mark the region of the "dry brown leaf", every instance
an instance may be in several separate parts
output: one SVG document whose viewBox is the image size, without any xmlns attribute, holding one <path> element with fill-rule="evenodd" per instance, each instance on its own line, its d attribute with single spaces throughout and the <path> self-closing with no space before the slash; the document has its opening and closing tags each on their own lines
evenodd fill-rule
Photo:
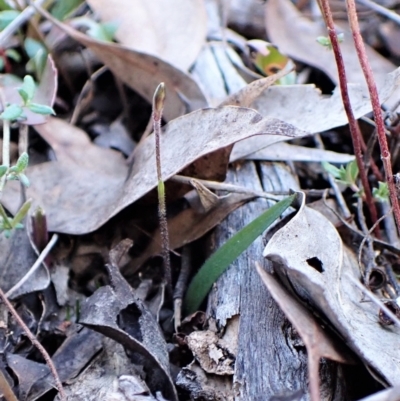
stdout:
<svg viewBox="0 0 400 401">
<path fill-rule="evenodd" d="M 389 384 L 396 385 L 400 384 L 400 351 L 397 346 L 400 330 L 397 326 L 383 328 L 379 323 L 378 314 L 379 308 L 371 302 L 362 302 L 364 294 L 350 281 L 348 276 L 360 281 L 360 274 L 356 259 L 349 249 L 344 247 L 341 239 L 334 226 L 321 214 L 305 205 L 303 196 L 300 209 L 294 217 L 281 229 L 275 233 L 268 243 L 264 251 L 264 256 L 274 262 L 274 269 L 284 282 L 289 282 L 291 287 L 301 299 L 318 310 L 336 329 L 344 339 L 345 343 L 369 365 L 373 367 Z"/>
<path fill-rule="evenodd" d="M 167 93 L 167 100 L 165 104 L 164 116 L 167 121 L 171 120 L 187 112 L 201 108 L 206 107 L 207 103 L 203 94 L 194 80 L 187 74 L 169 64 L 157 57 L 139 52 L 118 44 L 98 41 L 53 18 L 49 13 L 41 9 L 41 13 L 54 24 L 80 43 L 88 48 L 119 78 L 127 85 L 137 92 L 151 104 L 154 91 L 160 82 L 165 82 Z"/>
<path fill-rule="evenodd" d="M 216 203 L 211 209 L 204 211 L 202 207 L 197 208 L 191 207 L 184 210 L 176 216 L 168 220 L 168 226 L 170 243 L 169 246 L 171 250 L 179 248 L 202 237 L 206 233 L 222 221 L 227 215 L 240 206 L 254 197 L 254 195 L 248 194 L 232 193 L 226 197 L 217 198 Z M 144 252 L 142 252 L 138 258 L 133 259 L 125 269 L 126 272 L 132 273 L 138 269 L 148 258 L 161 254 L 161 241 L 160 230 L 158 229 L 152 236 L 151 242 Z M 197 203 L 201 202 L 196 195 Z"/>
<path fill-rule="evenodd" d="M 131 49 L 155 56 L 186 72 L 195 60 L 205 41 L 207 28 L 207 18 L 203 0 L 169 0 L 165 1 L 153 0 L 144 2 L 140 0 L 87 0 L 90 7 L 98 13 L 104 22 L 116 22 L 118 26 L 115 36 L 121 44 Z"/>
<path fill-rule="evenodd" d="M 347 154 L 339 153 L 322 149 L 312 148 L 302 146 L 292 145 L 284 142 L 280 142 L 267 147 L 260 150 L 245 157 L 246 160 L 284 161 L 295 161 L 318 162 L 325 161 L 331 163 L 340 163 L 345 164 L 353 160 L 355 156 Z"/>
<path fill-rule="evenodd" d="M 324 131 L 347 124 L 348 120 L 344 110 L 339 90 L 335 90 L 332 96 L 323 96 L 319 90 L 313 85 L 292 85 L 288 86 L 271 86 L 263 92 L 250 106 L 264 116 L 278 118 L 308 132 L 315 133 Z M 357 119 L 368 113 L 372 110 L 367 89 L 359 84 L 349 84 L 348 88 L 354 114 Z M 263 144 L 264 138 L 250 138 L 235 145 L 231 155 L 230 161 L 241 159 L 270 145 L 267 141 Z M 386 75 L 385 83 L 379 90 L 380 102 L 384 103 L 400 85 L 400 67 Z"/>
<path fill-rule="evenodd" d="M 278 46 L 281 51 L 294 59 L 316 67 L 324 71 L 336 84 L 338 81 L 338 77 L 336 64 L 334 59 L 333 52 L 325 48 L 316 41 L 317 37 L 322 36 L 327 36 L 327 31 L 322 19 L 313 21 L 303 16 L 289 0 L 272 0 L 267 2 L 265 12 L 265 20 L 267 32 L 271 42 Z M 350 31 L 345 29 L 341 29 L 338 31 L 344 31 L 344 39 L 340 46 L 342 52 L 346 70 L 347 79 L 349 83 L 359 83 L 365 86 L 365 80 L 358 59 Z M 394 70 L 396 66 L 371 48 L 366 45 L 367 56 L 371 65 L 378 88 L 382 86 L 385 80 L 385 75 Z"/>
<path fill-rule="evenodd" d="M 68 145 L 64 151 L 65 155 L 58 161 L 48 162 L 27 168 L 27 174 L 32 184 L 26 194 L 33 199 L 33 209 L 38 205 L 43 207 L 48 217 L 49 230 L 74 234 L 82 234 L 95 230 L 124 208 L 142 197 L 157 186 L 154 137 L 152 134 L 138 147 L 130 177 L 126 180 L 125 168 L 121 164 L 121 156 L 111 150 L 98 148 L 86 144 L 80 152 L 81 157 L 74 154 L 68 154 Z M 254 110 L 229 106 L 219 108 L 200 110 L 173 120 L 166 127 L 161 139 L 162 169 L 163 179 L 166 180 L 184 169 L 196 160 L 206 156 L 208 162 L 202 166 L 210 171 L 197 171 L 197 177 L 203 175 L 212 176 L 216 169 L 219 174 L 220 158 L 220 151 L 236 142 L 253 135 L 267 136 L 270 144 L 309 134 L 276 119 L 264 119 Z M 10 182 L 3 195 L 2 202 L 10 211 L 15 212 L 19 197 L 19 186 Z M 62 149 L 64 139 L 54 130 L 52 147 Z M 94 158 L 96 162 L 86 161 L 85 157 Z"/>
<path fill-rule="evenodd" d="M 321 327 L 320 323 L 316 321 L 312 314 L 291 295 L 278 281 L 272 274 L 268 273 L 256 262 L 257 271 L 272 297 L 273 297 L 287 317 L 296 329 L 305 344 L 307 350 L 310 391 L 311 395 L 314 391 L 319 393 L 319 362 L 321 358 L 325 358 L 336 361 L 340 363 L 349 363 L 353 362 L 349 355 L 345 351 L 344 347 L 339 345 L 338 338 L 333 338 L 333 336 Z"/>
</svg>

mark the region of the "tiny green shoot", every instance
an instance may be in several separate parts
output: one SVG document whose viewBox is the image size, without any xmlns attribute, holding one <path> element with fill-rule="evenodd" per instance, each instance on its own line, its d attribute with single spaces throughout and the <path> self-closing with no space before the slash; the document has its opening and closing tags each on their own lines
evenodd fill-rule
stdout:
<svg viewBox="0 0 400 401">
<path fill-rule="evenodd" d="M 375 199 L 379 202 L 383 203 L 384 202 L 388 202 L 389 200 L 389 191 L 387 183 L 378 181 L 378 188 L 373 188 L 372 194 L 373 194 L 374 199 Z"/>
<path fill-rule="evenodd" d="M 316 38 L 316 41 L 324 47 L 328 49 L 328 50 L 332 50 L 332 45 L 331 41 L 329 37 L 321 36 L 320 36 Z M 344 41 L 344 33 L 341 33 L 337 35 L 338 42 L 341 43 Z"/>
<path fill-rule="evenodd" d="M 203 265 L 193 279 L 188 288 L 185 299 L 185 308 L 188 314 L 195 312 L 199 307 L 216 281 L 235 259 L 243 253 L 257 237 L 261 235 L 293 202 L 296 196 L 295 194 L 275 204 L 233 236 L 210 257 Z"/>
</svg>

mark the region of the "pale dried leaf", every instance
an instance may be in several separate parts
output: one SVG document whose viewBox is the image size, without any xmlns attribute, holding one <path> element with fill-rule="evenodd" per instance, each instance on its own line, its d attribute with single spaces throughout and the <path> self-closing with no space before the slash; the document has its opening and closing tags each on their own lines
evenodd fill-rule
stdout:
<svg viewBox="0 0 400 401">
<path fill-rule="evenodd" d="M 338 76 L 336 64 L 334 59 L 333 52 L 325 48 L 316 41 L 316 38 L 320 36 L 327 36 L 327 30 L 322 19 L 313 21 L 302 15 L 292 3 L 288 0 L 272 0 L 267 2 L 265 10 L 266 20 L 265 20 L 268 36 L 273 44 L 279 47 L 280 51 L 295 59 L 316 67 L 324 71 L 336 84 L 338 81 Z M 340 33 L 344 30 L 344 39 L 340 46 L 342 52 L 346 70 L 347 81 L 350 83 L 358 83 L 365 86 L 365 80 L 358 59 L 350 31 L 344 28 L 339 30 Z M 378 87 L 379 89 L 384 83 L 386 74 L 394 70 L 396 66 L 367 45 L 365 44 L 368 58 Z"/>
<path fill-rule="evenodd" d="M 264 251 L 264 256 L 274 262 L 274 269 L 285 282 L 290 282 L 290 286 L 302 300 L 315 307 L 336 329 L 344 339 L 345 343 L 392 385 L 400 384 L 400 351 L 397 346 L 400 330 L 397 326 L 383 328 L 379 323 L 378 316 L 379 308 L 370 302 L 362 302 L 363 294 L 345 275 L 351 276 L 360 281 L 360 274 L 356 259 L 352 252 L 343 246 L 341 238 L 332 224 L 320 213 L 304 205 L 304 197 L 300 209 L 290 222 L 272 236 Z"/>
<path fill-rule="evenodd" d="M 207 106 L 207 103 L 200 89 L 194 80 L 187 74 L 169 64 L 157 57 L 130 49 L 124 46 L 108 42 L 102 42 L 92 38 L 80 32 L 68 25 L 60 22 L 43 10 L 40 11 L 44 16 L 78 42 L 87 47 L 121 80 L 151 103 L 154 91 L 161 81 L 166 84 L 167 100 L 164 111 L 164 118 L 168 121 L 190 111 Z"/>
<path fill-rule="evenodd" d="M 57 161 L 48 162 L 27 168 L 27 172 L 32 184 L 26 194 L 34 200 L 33 208 L 40 204 L 44 209 L 48 217 L 49 230 L 66 233 L 81 234 L 95 230 L 124 208 L 142 197 L 157 186 L 154 136 L 150 135 L 138 148 L 130 176 L 126 179 L 127 166 L 123 165 L 122 157 L 112 150 L 104 149 L 86 143 L 87 139 L 78 139 L 85 144 L 77 154 L 64 145 L 65 137 L 55 130 L 51 140 L 51 146 L 63 156 Z M 253 135 L 267 136 L 269 144 L 309 134 L 279 120 L 270 118 L 265 120 L 254 110 L 229 106 L 219 108 L 200 110 L 176 119 L 167 125 L 161 138 L 162 160 L 162 173 L 164 181 L 181 171 L 198 159 L 203 159 L 207 162 L 198 164 L 203 170 L 196 170 L 197 176 L 212 176 L 217 171 L 220 175 L 221 165 L 227 166 L 229 151 L 225 162 L 221 159 L 221 151 L 238 141 Z M 10 211 L 15 212 L 19 197 L 19 186 L 9 182 L 1 200 Z M 57 122 L 59 126 L 67 123 Z"/>
<path fill-rule="evenodd" d="M 180 69 L 186 71 L 192 65 L 205 41 L 207 25 L 205 8 L 203 0 L 166 0 L 162 1 L 152 0 L 144 2 L 140 0 L 87 0 L 90 7 L 96 11 L 104 22 L 116 22 L 118 26 L 115 36 L 120 43 L 131 49 L 155 56 Z"/>
</svg>

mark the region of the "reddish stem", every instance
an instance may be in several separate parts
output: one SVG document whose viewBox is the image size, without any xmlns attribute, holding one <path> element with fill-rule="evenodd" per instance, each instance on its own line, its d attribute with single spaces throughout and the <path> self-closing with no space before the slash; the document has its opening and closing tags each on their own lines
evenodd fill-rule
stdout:
<svg viewBox="0 0 400 401">
<path fill-rule="evenodd" d="M 332 46 L 338 71 L 342 100 L 348 120 L 353 144 L 354 151 L 365 195 L 366 202 L 371 214 L 371 218 L 373 225 L 377 220 L 377 212 L 375 204 L 373 200 L 372 195 L 367 176 L 367 174 L 363 160 L 363 156 L 361 146 L 361 141 L 362 135 L 357 121 L 354 116 L 350 102 L 350 99 L 347 87 L 347 79 L 343 59 L 335 29 L 333 19 L 328 0 L 320 0 L 320 3 Z M 379 227 L 377 226 L 375 230 L 376 237 L 379 237 Z"/>
<path fill-rule="evenodd" d="M 399 234 L 400 234 L 400 207 L 397 197 L 393 174 L 391 163 L 391 156 L 386 138 L 384 121 L 381 108 L 377 89 L 372 70 L 367 57 L 364 44 L 359 27 L 355 4 L 354 0 L 347 0 L 346 3 L 347 4 L 348 16 L 357 53 L 367 84 L 371 100 L 374 115 L 378 138 L 385 175 L 388 186 L 391 202 L 396 223 Z"/>
</svg>

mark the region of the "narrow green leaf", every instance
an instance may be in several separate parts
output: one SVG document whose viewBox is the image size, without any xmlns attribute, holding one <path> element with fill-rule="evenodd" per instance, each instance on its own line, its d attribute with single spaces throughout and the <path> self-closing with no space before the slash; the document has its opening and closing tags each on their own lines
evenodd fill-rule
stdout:
<svg viewBox="0 0 400 401">
<path fill-rule="evenodd" d="M 4 120 L 15 120 L 19 118 L 22 115 L 23 111 L 23 110 L 19 105 L 15 104 L 11 104 L 7 106 L 6 106 L 5 110 L 0 114 L 0 118 Z"/>
<path fill-rule="evenodd" d="M 267 229 L 292 203 L 297 195 L 292 195 L 274 205 L 246 226 L 232 237 L 212 255 L 203 265 L 193 279 L 187 291 L 185 299 L 185 308 L 188 313 L 192 313 L 198 309 L 210 290 L 213 284 L 237 257 L 245 251 L 253 241 Z"/>
<path fill-rule="evenodd" d="M 27 214 L 30 208 L 32 203 L 32 199 L 29 199 L 24 203 L 11 221 L 11 224 L 12 228 L 16 228 L 19 224 L 24 218 Z"/>
<path fill-rule="evenodd" d="M 52 107 L 46 105 L 35 103 L 30 103 L 27 107 L 33 112 L 39 114 L 45 115 L 49 115 L 51 114 L 55 115 L 55 113 Z"/>
</svg>

